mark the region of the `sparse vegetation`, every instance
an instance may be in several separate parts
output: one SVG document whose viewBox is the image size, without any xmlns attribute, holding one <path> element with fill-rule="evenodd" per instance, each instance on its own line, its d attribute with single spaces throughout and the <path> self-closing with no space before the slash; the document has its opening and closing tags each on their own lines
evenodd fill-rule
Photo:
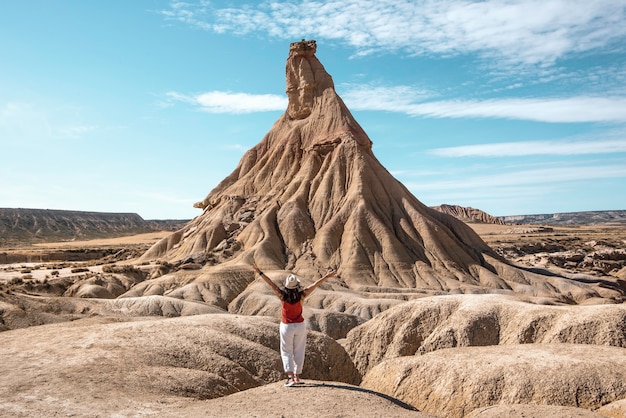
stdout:
<svg viewBox="0 0 626 418">
<path fill-rule="evenodd" d="M 23 284 L 23 279 L 19 277 L 12 277 L 8 282 L 8 284 L 14 286 L 14 285 L 18 285 Z"/>
<path fill-rule="evenodd" d="M 102 271 L 105 273 L 115 273 L 119 274 L 136 273 L 142 273 L 141 270 L 132 265 L 123 265 L 107 264 L 102 267 Z"/>
</svg>

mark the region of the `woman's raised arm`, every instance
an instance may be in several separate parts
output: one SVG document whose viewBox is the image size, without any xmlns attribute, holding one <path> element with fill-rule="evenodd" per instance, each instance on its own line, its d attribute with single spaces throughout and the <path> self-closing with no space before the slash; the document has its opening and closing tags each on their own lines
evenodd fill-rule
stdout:
<svg viewBox="0 0 626 418">
<path fill-rule="evenodd" d="M 253 264 L 252 266 L 255 272 L 260 275 L 260 276 L 272 289 L 275 295 L 281 299 L 282 299 L 282 293 L 279 287 L 268 277 L 255 265 L 257 264 Z"/>
<path fill-rule="evenodd" d="M 333 270 L 328 273 L 324 276 L 312 284 L 306 287 L 303 292 L 303 296 L 306 297 L 314 291 L 316 287 L 323 283 L 327 279 L 336 275 L 336 271 Z"/>
</svg>

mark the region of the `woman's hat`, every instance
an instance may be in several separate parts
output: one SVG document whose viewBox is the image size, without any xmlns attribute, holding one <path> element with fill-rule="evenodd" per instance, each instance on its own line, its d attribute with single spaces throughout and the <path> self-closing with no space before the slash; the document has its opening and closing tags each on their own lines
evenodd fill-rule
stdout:
<svg viewBox="0 0 626 418">
<path fill-rule="evenodd" d="M 285 280 L 285 287 L 288 289 L 294 289 L 300 286 L 300 281 L 297 277 L 292 274 L 290 274 Z"/>
</svg>

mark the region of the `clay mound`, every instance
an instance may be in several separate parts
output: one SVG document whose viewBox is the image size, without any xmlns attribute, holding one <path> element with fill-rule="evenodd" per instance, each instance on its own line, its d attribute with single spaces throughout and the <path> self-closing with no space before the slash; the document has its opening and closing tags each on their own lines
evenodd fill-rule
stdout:
<svg viewBox="0 0 626 418">
<path fill-rule="evenodd" d="M 335 91 L 333 80 L 317 58 L 315 40 L 291 43 L 286 65 L 286 90 L 289 100 L 287 109 L 261 141 L 244 155 L 235 170 L 196 205 L 204 211 L 180 230 L 159 241 L 140 258 L 140 262 L 158 259 L 175 264 L 190 263 L 208 268 L 214 265 L 249 266 L 254 262 L 266 272 L 290 270 L 303 277 L 321 277 L 328 267 L 337 269 L 342 280 L 352 290 L 380 288 L 413 288 L 435 293 L 484 293 L 492 289 L 543 297 L 566 303 L 577 303 L 593 298 L 623 300 L 624 292 L 621 288 L 604 289 L 598 285 L 538 274 L 511 266 L 493 250 L 463 221 L 425 206 L 386 170 L 373 154 L 371 141 Z"/>
<path fill-rule="evenodd" d="M 364 417 L 404 417 L 425 418 L 434 416 L 419 412 L 412 407 L 385 395 L 355 386 L 331 382 L 314 381 L 308 381 L 303 385 L 286 389 L 282 387 L 282 383 L 271 384 L 206 402 L 203 406 L 214 417 L 266 417 L 273 418 L 296 417 L 309 417 L 313 416 L 322 418 L 349 417 L 359 418 Z M 250 398 L 254 399 L 254 404 L 250 405 Z"/>
<path fill-rule="evenodd" d="M 493 418 L 512 417 L 535 418 L 543 418 L 550 417 L 555 418 L 559 417 L 576 418 L 606 418 L 606 416 L 582 408 L 546 405 L 496 405 L 477 409 L 465 416 L 465 418 Z"/>
<path fill-rule="evenodd" d="M 26 277 L 18 277 L 5 281 L 0 280 L 0 288 L 10 293 L 46 296 L 60 296 L 86 298 L 102 298 L 111 299 L 119 296 L 147 278 L 147 273 L 139 268 L 131 266 L 119 266 L 106 264 L 94 266 L 66 267 L 57 270 L 53 268 L 47 269 L 37 267 Z"/>
<path fill-rule="evenodd" d="M 109 299 L 54 297 L 47 297 L 18 294 L 6 294 L 0 293 L 0 331 L 23 328 L 40 325 L 57 323 L 92 317 L 96 315 L 114 320 L 127 320 L 132 317 L 159 316 L 173 317 L 217 313 L 224 313 L 225 311 L 217 307 L 195 302 L 160 296 L 153 296 L 138 298 L 116 299 Z"/>
<path fill-rule="evenodd" d="M 73 278 L 74 282 L 63 294 L 63 296 L 71 297 L 90 298 L 98 298 L 113 299 L 123 294 L 136 285 L 145 279 L 145 273 L 135 268 L 106 265 L 102 268 L 104 272 L 90 272 L 84 275 L 84 278 L 80 275 Z M 45 292 L 45 289 L 39 289 L 40 293 Z"/>
<path fill-rule="evenodd" d="M 8 331 L 0 341 L 0 356 L 11 360 L 0 363 L 0 396 L 3 400 L 0 411 L 30 411 L 30 416 L 71 415 L 88 415 L 84 409 L 88 407 L 104 415 L 139 414 L 140 410 L 162 409 L 166 403 L 188 405 L 191 400 L 214 398 L 282 380 L 283 374 L 279 351 L 278 322 L 260 317 L 244 317 L 228 315 L 199 315 L 190 317 L 104 324 L 96 324 L 92 321 L 81 321 Z M 309 332 L 304 373 L 305 378 L 359 384 L 360 377 L 342 347 L 333 340 L 321 333 Z"/>
<path fill-rule="evenodd" d="M 349 331 L 365 322 L 365 320 L 357 316 L 348 314 L 328 311 L 320 309 L 313 310 L 310 310 L 306 317 L 307 327 L 313 330 L 322 332 L 335 340 L 345 339 Z"/>
<path fill-rule="evenodd" d="M 80 285 L 72 286 L 68 291 L 67 297 L 88 298 L 113 299 L 116 297 L 107 287 L 98 284 L 90 283 L 81 283 Z M 124 292 L 122 291 L 120 294 Z"/>
<path fill-rule="evenodd" d="M 303 306 L 303 313 L 309 329 L 322 332 L 334 339 L 341 339 L 346 337 L 349 331 L 365 322 L 368 318 L 366 319 L 356 314 L 349 313 L 344 310 L 333 310 L 332 306 L 324 309 L 312 307 L 316 305 L 310 303 L 310 298 L 305 299 Z M 246 315 L 259 315 L 270 316 L 279 319 L 281 314 L 281 303 L 275 295 L 271 292 L 266 284 L 257 282 L 250 286 L 232 302 L 229 308 L 231 313 Z"/>
<path fill-rule="evenodd" d="M 527 344 L 501 346 L 456 348 L 440 350 L 420 356 L 405 357 L 388 360 L 371 369 L 363 378 L 362 387 L 387 394 L 412 405 L 421 411 L 438 416 L 453 417 L 462 417 L 475 409 L 500 404 L 532 404 L 569 406 L 587 409 L 596 409 L 606 404 L 626 398 L 626 349 L 614 347 L 571 344 L 542 345 Z"/>
<path fill-rule="evenodd" d="M 548 306 L 525 303 L 499 295 L 456 295 L 424 298 L 405 303 L 384 312 L 362 325 L 350 331 L 344 345 L 360 372 L 364 373 L 385 359 L 426 353 L 446 348 L 466 346 L 480 346 L 504 344 L 561 343 L 593 344 L 626 347 L 626 305 Z"/>
<path fill-rule="evenodd" d="M 216 306 L 227 311 L 231 301 L 243 291 L 255 278 L 251 269 L 224 267 L 215 267 L 209 270 L 195 271 L 181 270 L 153 279 L 147 280 L 135 286 L 127 292 L 121 295 L 120 298 L 148 296 L 153 295 L 163 295 L 190 301 L 201 302 Z"/>
<path fill-rule="evenodd" d="M 495 217 L 481 210 L 470 207 L 464 207 L 457 205 L 442 204 L 442 205 L 431 207 L 440 212 L 445 213 L 465 222 L 473 222 L 494 224 L 501 225 L 505 225 L 504 221 L 500 218 Z"/>
<path fill-rule="evenodd" d="M 619 401 L 613 402 L 598 409 L 597 412 L 604 417 L 609 418 L 621 418 L 626 417 L 626 398 Z"/>
<path fill-rule="evenodd" d="M 393 306 L 400 304 L 405 300 L 400 292 L 387 299 L 383 293 L 377 298 L 362 292 L 350 291 L 337 285 L 324 283 L 309 297 L 305 299 L 304 308 L 318 309 L 358 317 L 361 321 L 366 321 Z M 246 315 L 271 315 L 280 314 L 281 305 L 270 289 L 261 279 L 258 278 L 252 283 L 234 299 L 229 306 L 229 312 Z M 277 273 L 267 273 L 270 278 L 279 284 L 286 275 L 286 271 Z M 301 281 L 303 286 L 308 286 L 312 281 L 303 278 Z"/>
<path fill-rule="evenodd" d="M 151 316 L 173 317 L 197 315 L 209 314 L 226 313 L 225 311 L 217 307 L 211 305 L 155 295 L 146 297 L 134 298 L 126 298 L 107 301 L 100 310 L 100 314 L 107 316 L 114 314 L 134 317 Z"/>
</svg>

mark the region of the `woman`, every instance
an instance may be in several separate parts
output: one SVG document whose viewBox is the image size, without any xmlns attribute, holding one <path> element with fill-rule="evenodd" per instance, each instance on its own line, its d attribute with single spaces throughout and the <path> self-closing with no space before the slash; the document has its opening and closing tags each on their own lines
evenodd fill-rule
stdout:
<svg viewBox="0 0 626 418">
<path fill-rule="evenodd" d="M 322 282 L 335 275 L 335 271 L 330 272 L 312 284 L 302 289 L 299 281 L 293 274 L 287 275 L 283 290 L 264 274 L 254 263 L 253 269 L 271 288 L 276 295 L 282 302 L 282 310 L 280 328 L 280 348 L 283 365 L 288 378 L 284 386 L 290 386 L 301 383 L 300 376 L 304 362 L 307 331 L 302 312 L 302 300 L 312 293 Z"/>
</svg>

